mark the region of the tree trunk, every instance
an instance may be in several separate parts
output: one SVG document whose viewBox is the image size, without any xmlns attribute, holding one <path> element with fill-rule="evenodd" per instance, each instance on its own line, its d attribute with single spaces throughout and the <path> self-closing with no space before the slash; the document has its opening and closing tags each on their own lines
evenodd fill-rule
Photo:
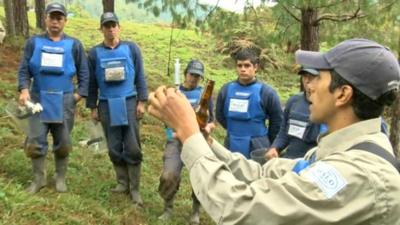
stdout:
<svg viewBox="0 0 400 225">
<path fill-rule="evenodd" d="M 4 5 L 6 17 L 6 32 L 7 36 L 15 36 L 16 34 L 14 17 L 14 13 L 13 8 L 14 10 L 13 4 L 13 0 L 4 0 Z"/>
<path fill-rule="evenodd" d="M 319 24 L 315 22 L 317 21 L 318 13 L 317 9 L 313 8 L 303 8 L 305 9 L 301 9 L 301 49 L 303 50 L 318 51 L 319 49 Z"/>
<path fill-rule="evenodd" d="M 397 97 L 391 108 L 391 117 L 390 136 L 390 141 L 392 145 L 396 157 L 399 157 L 400 153 L 399 138 L 400 140 L 400 92 L 397 92 Z M 400 59 L 400 36 L 399 34 L 398 45 L 399 43 L 398 56 L 399 61 Z"/>
<path fill-rule="evenodd" d="M 29 37 L 29 26 L 27 14 L 27 1 L 25 0 L 14 0 L 14 7 L 15 25 L 16 35 L 19 35 L 24 37 L 27 38 Z"/>
<path fill-rule="evenodd" d="M 46 18 L 45 9 L 45 0 L 35 0 L 35 5 L 36 23 L 36 27 L 38 28 L 42 28 L 40 29 L 45 30 L 45 16 Z"/>
<path fill-rule="evenodd" d="M 392 106 L 391 111 L 391 117 L 390 136 L 390 141 L 393 147 L 394 152 L 397 157 L 399 156 L 399 141 L 400 135 L 399 137 L 400 119 L 400 94 L 399 91 L 396 100 Z"/>
<path fill-rule="evenodd" d="M 103 12 L 114 12 L 114 0 L 102 0 L 103 6 Z"/>
</svg>

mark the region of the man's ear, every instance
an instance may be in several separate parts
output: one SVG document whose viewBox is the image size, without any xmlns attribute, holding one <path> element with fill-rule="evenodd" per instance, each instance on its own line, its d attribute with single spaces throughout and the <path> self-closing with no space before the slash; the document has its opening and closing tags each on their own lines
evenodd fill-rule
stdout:
<svg viewBox="0 0 400 225">
<path fill-rule="evenodd" d="M 253 65 L 255 66 L 254 67 L 257 72 L 259 68 L 259 64 L 257 63 Z"/>
<path fill-rule="evenodd" d="M 349 85 L 344 85 L 335 89 L 334 93 L 336 100 L 336 106 L 342 106 L 346 105 L 351 104 L 351 103 L 353 96 L 353 88 Z"/>
</svg>

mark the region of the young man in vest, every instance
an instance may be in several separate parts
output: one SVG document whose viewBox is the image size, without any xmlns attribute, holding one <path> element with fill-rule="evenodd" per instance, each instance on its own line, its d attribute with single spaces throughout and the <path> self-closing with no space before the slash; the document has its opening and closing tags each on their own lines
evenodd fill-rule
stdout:
<svg viewBox="0 0 400 225">
<path fill-rule="evenodd" d="M 381 132 L 381 115 L 385 105 L 390 105 L 396 97 L 400 81 L 400 69 L 396 57 L 384 46 L 366 39 L 350 39 L 339 44 L 326 53 L 303 51 L 296 52 L 296 62 L 319 71 L 319 75 L 310 84 L 310 118 L 312 122 L 327 124 L 328 132 L 318 139 L 318 146 L 310 150 L 303 159 L 291 159 L 275 158 L 269 161 L 263 166 L 232 153 L 212 138 L 205 140 L 197 124 L 195 115 L 186 99 L 173 89 L 158 88 L 155 94 L 150 94 L 150 102 L 149 113 L 159 118 L 175 130 L 178 138 L 183 144 L 181 157 L 189 173 L 193 189 L 202 206 L 216 223 L 223 224 L 261 225 L 266 223 L 275 224 L 295 224 L 299 225 L 322 224 L 337 225 L 400 224 L 400 164 L 394 157 L 393 150 L 387 136 Z"/>
<path fill-rule="evenodd" d="M 180 157 L 180 153 L 182 148 L 182 145 L 180 141 L 172 136 L 173 131 L 171 128 L 167 128 L 167 141 L 164 152 L 163 161 L 164 161 L 162 174 L 160 178 L 159 192 L 164 201 L 164 213 L 159 218 L 163 220 L 167 220 L 172 216 L 173 210 L 173 203 L 175 195 L 179 188 L 183 163 Z M 184 72 L 185 76 L 183 84 L 179 86 L 180 92 L 185 95 L 193 108 L 197 107 L 202 94 L 203 88 L 199 86 L 200 82 L 204 77 L 204 65 L 198 60 L 191 60 L 188 64 Z M 200 204 L 193 192 L 192 195 L 192 214 L 190 220 L 191 225 L 199 223 Z M 206 129 L 211 130 L 214 126 L 213 102 L 209 103 L 209 122 Z"/>
<path fill-rule="evenodd" d="M 56 191 L 61 192 L 68 191 L 65 182 L 69 153 L 72 149 L 72 144 L 70 134 L 72 130 L 74 121 L 75 104 L 83 97 L 87 97 L 88 89 L 89 73 L 86 58 L 83 47 L 80 41 L 67 35 L 63 31 L 64 27 L 67 21 L 67 12 L 64 6 L 58 3 L 51 3 L 45 8 L 46 16 L 45 22 L 47 29 L 45 34 L 33 36 L 26 43 L 18 74 L 18 89 L 20 92 L 19 101 L 23 106 L 27 101 L 40 102 L 44 110 L 39 114 L 34 115 L 29 118 L 31 132 L 28 136 L 26 143 L 25 150 L 26 155 L 31 158 L 34 178 L 32 184 L 27 190 L 30 193 L 36 193 L 46 185 L 45 160 L 48 149 L 47 135 L 50 131 L 53 137 L 53 150 L 55 159 L 56 171 L 55 175 L 56 183 Z M 74 90 L 73 78 L 76 74 L 78 85 L 77 91 Z"/>
<path fill-rule="evenodd" d="M 264 149 L 268 148 L 275 138 L 279 130 L 282 119 L 282 112 L 279 98 L 275 90 L 267 84 L 257 80 L 256 75 L 258 68 L 258 58 L 252 49 L 243 49 L 235 54 L 236 68 L 238 76 L 236 81 L 229 82 L 222 87 L 218 95 L 216 106 L 216 119 L 227 131 L 227 135 L 225 139 L 225 146 L 233 152 L 241 152 L 246 158 L 250 158 L 250 152 L 256 149 Z M 268 127 L 265 125 L 268 120 Z"/>
<path fill-rule="evenodd" d="M 109 151 L 109 156 L 113 164 L 117 180 L 117 186 L 111 191 L 122 193 L 129 192 L 134 204 L 141 206 L 142 202 L 139 192 L 140 178 L 142 157 L 139 133 L 139 125 L 138 121 L 142 118 L 145 111 L 144 105 L 147 100 L 147 89 L 142 58 L 139 47 L 134 42 L 123 41 L 119 38 L 120 30 L 119 21 L 115 13 L 109 12 L 101 14 L 100 24 L 100 28 L 105 40 L 91 49 L 89 53 L 89 63 L 90 75 L 89 94 L 87 100 L 87 107 L 91 109 L 92 113 L 92 119 L 96 120 L 100 120 L 103 127 Z"/>
<path fill-rule="evenodd" d="M 303 157 L 306 153 L 309 150 L 317 145 L 317 138 L 319 134 L 326 131 L 326 126 L 324 125 L 312 123 L 309 119 L 310 110 L 309 109 L 310 101 L 309 103 L 310 92 L 308 86 L 314 78 L 315 79 L 319 74 L 318 70 L 302 67 L 298 73 L 302 78 L 300 79 L 302 92 L 290 97 L 286 104 L 284 111 L 282 124 L 280 130 L 271 147 L 266 153 L 266 159 L 277 157 L 282 150 L 286 149 L 285 153 L 282 157 L 293 159 Z"/>
</svg>

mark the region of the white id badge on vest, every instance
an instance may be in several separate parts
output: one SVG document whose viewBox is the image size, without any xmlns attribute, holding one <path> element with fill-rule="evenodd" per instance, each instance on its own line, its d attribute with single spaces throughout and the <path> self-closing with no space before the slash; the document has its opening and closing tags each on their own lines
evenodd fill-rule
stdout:
<svg viewBox="0 0 400 225">
<path fill-rule="evenodd" d="M 101 59 L 101 66 L 104 70 L 104 80 L 107 82 L 118 82 L 123 81 L 126 79 L 125 70 L 126 58 L 110 58 L 108 59 Z"/>
<path fill-rule="evenodd" d="M 229 104 L 229 111 L 234 112 L 239 112 L 244 113 L 248 112 L 249 102 L 249 100 L 247 99 L 237 99 L 231 98 Z"/>
<path fill-rule="evenodd" d="M 198 99 L 193 98 L 189 98 L 188 100 L 192 106 L 195 106 L 197 104 L 198 100 Z"/>
<path fill-rule="evenodd" d="M 109 82 L 117 81 L 121 81 L 125 80 L 125 71 L 124 67 L 116 67 L 112 68 L 106 68 L 105 71 L 105 80 Z"/>
<path fill-rule="evenodd" d="M 56 54 L 52 53 L 42 52 L 41 61 L 41 66 L 44 67 L 63 67 L 63 54 Z"/>
<path fill-rule="evenodd" d="M 289 125 L 288 134 L 292 136 L 297 137 L 301 139 L 303 138 L 307 125 L 307 123 L 302 121 L 297 120 L 289 119 Z"/>
<path fill-rule="evenodd" d="M 43 46 L 41 50 L 40 68 L 39 70 L 41 74 L 46 75 L 60 75 L 64 74 L 64 48 L 60 47 L 48 46 Z"/>
</svg>

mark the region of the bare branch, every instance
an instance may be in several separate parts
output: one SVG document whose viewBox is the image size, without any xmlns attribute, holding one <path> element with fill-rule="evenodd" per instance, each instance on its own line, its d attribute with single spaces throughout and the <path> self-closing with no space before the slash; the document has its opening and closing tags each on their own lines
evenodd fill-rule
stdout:
<svg viewBox="0 0 400 225">
<path fill-rule="evenodd" d="M 317 24 L 321 22 L 323 20 L 327 20 L 339 22 L 343 22 L 358 18 L 362 18 L 367 16 L 367 15 L 362 13 L 360 8 L 359 6 L 353 14 L 341 14 L 343 15 L 329 14 L 330 13 L 320 15 L 318 19 L 313 22 L 313 24 Z"/>
<path fill-rule="evenodd" d="M 217 0 L 216 4 L 215 5 L 209 12 L 206 16 L 203 21 L 203 23 L 207 21 L 208 17 L 211 16 L 212 13 L 218 8 L 220 0 Z M 198 4 L 198 3 L 199 2 L 195 3 Z"/>
<path fill-rule="evenodd" d="M 385 10 L 391 7 L 396 3 L 398 2 L 398 0 L 394 0 L 393 2 L 387 4 L 387 5 L 383 7 L 378 11 L 387 11 Z"/>
<path fill-rule="evenodd" d="M 299 18 L 292 12 L 283 4 L 281 4 L 281 5 L 288 14 L 289 12 L 289 15 L 293 17 L 296 21 L 301 22 L 301 19 Z"/>
<path fill-rule="evenodd" d="M 321 21 L 323 20 L 327 20 L 339 22 L 343 22 L 348 21 L 353 19 L 364 18 L 371 15 L 373 13 L 369 14 L 366 14 L 361 12 L 360 4 L 360 0 L 358 3 L 359 3 L 358 7 L 354 13 L 352 14 L 344 14 L 340 15 L 330 14 L 322 14 L 317 20 L 313 22 L 313 24 L 317 24 Z M 393 1 L 389 3 L 380 9 L 374 12 L 375 15 L 375 13 L 384 12 L 389 8 L 393 6 L 398 0 L 393 0 Z M 374 3 L 377 4 L 379 3 Z"/>
<path fill-rule="evenodd" d="M 254 13 L 256 19 L 255 20 L 256 22 L 259 21 L 258 13 L 257 12 L 254 6 L 252 5 L 251 4 L 248 8 Z"/>
<path fill-rule="evenodd" d="M 298 6 L 294 4 L 292 4 L 291 7 L 293 7 L 299 10 L 301 10 L 301 7 Z M 281 1 L 282 0 L 279 0 L 275 1 L 279 4 L 280 3 L 282 4 L 279 5 L 284 5 L 284 3 L 281 3 Z"/>
<path fill-rule="evenodd" d="M 318 8 L 316 9 L 323 8 L 329 8 L 343 3 L 349 0 L 342 0 L 341 2 L 337 2 L 329 4 L 323 5 L 321 5 L 317 7 L 312 7 L 314 8 Z"/>
</svg>

